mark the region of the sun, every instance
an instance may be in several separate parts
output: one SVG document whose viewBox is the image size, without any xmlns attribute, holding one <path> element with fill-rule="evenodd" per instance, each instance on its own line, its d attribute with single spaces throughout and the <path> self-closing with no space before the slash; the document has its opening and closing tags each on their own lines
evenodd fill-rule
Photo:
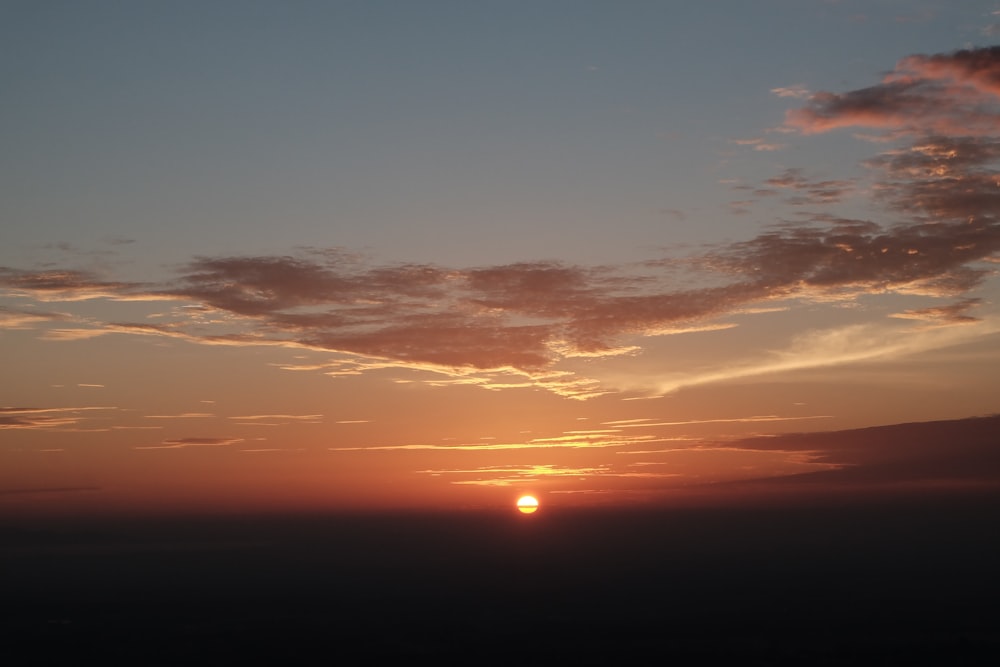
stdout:
<svg viewBox="0 0 1000 667">
<path fill-rule="evenodd" d="M 516 503 L 518 511 L 524 514 L 531 514 L 537 511 L 539 507 L 539 502 L 534 496 L 526 495 L 519 498 Z"/>
</svg>

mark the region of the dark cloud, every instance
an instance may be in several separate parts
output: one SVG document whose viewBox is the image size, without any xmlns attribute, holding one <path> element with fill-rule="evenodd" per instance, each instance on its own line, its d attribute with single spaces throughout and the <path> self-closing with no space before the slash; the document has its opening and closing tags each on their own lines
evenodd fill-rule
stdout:
<svg viewBox="0 0 1000 667">
<path fill-rule="evenodd" d="M 1000 431 L 1000 415 L 955 420 L 912 423 L 821 433 L 800 433 L 747 439 L 731 444 L 738 448 L 760 451 L 780 451 L 807 454 L 813 463 L 829 464 L 830 469 L 777 478 L 781 483 L 791 485 L 843 485 L 847 488 L 859 488 L 864 484 L 876 486 L 893 485 L 962 485 L 1000 487 L 1000 450 L 997 446 L 996 436 Z"/>
<path fill-rule="evenodd" d="M 867 127 L 916 134 L 936 133 L 946 135 L 965 134 L 990 136 L 996 133 L 1000 112 L 996 106 L 1000 92 L 1000 46 L 944 54 L 911 56 L 900 61 L 892 72 L 878 85 L 843 93 L 820 92 L 812 96 L 805 107 L 790 111 L 787 117 L 788 126 L 807 133 L 823 132 L 842 127 Z"/>
<path fill-rule="evenodd" d="M 787 118 L 788 124 L 807 133 L 822 132 L 842 127 L 860 126 L 880 128 L 892 128 L 904 126 L 913 118 L 922 116 L 926 117 L 939 112 L 934 106 L 934 96 L 920 90 L 916 82 L 898 81 L 838 94 L 829 92 L 819 92 L 811 97 L 806 107 L 789 112 Z"/>
<path fill-rule="evenodd" d="M 918 223 L 948 227 L 955 236 L 964 236 L 962 249 L 988 254 L 998 249 L 1000 214 L 1000 171 L 996 168 L 1000 157 L 1000 124 L 995 138 L 961 136 L 947 137 L 936 135 L 924 137 L 904 149 L 896 150 L 869 160 L 866 165 L 880 171 L 879 198 L 889 209 Z"/>
<path fill-rule="evenodd" d="M 408 265 L 358 269 L 356 263 L 334 254 L 329 258 L 280 256 L 199 258 L 185 267 L 181 286 L 171 294 L 195 299 L 224 310 L 245 315 L 256 315 L 305 306 L 336 304 L 342 306 L 358 305 L 410 298 L 432 298 L 440 295 L 440 289 L 447 276 L 443 270 L 427 265 Z"/>
<path fill-rule="evenodd" d="M 931 79 L 950 80 L 971 85 L 984 92 L 1000 96 L 1000 45 L 982 48 L 961 50 L 950 54 L 937 54 L 929 56 L 917 55 L 904 59 L 898 68 L 904 71 L 910 70 L 917 75 Z"/>
<path fill-rule="evenodd" d="M 978 261 L 991 257 L 1000 247 L 1000 229 L 986 224 L 921 224 L 897 226 L 889 229 L 860 227 L 846 228 L 835 226 L 797 226 L 760 235 L 749 241 L 734 244 L 709 258 L 715 268 L 748 277 L 758 288 L 758 296 L 788 294 L 803 286 L 822 289 L 890 290 L 916 292 L 937 296 L 951 296 L 971 289 L 980 283 L 986 272 L 972 266 Z"/>
</svg>

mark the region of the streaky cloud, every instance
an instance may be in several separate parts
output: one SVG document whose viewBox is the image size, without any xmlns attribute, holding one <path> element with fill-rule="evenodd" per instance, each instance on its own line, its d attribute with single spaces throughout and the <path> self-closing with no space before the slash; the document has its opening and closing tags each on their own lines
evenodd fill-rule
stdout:
<svg viewBox="0 0 1000 667">
<path fill-rule="evenodd" d="M 216 437 L 187 437 L 185 438 L 171 439 L 163 440 L 159 445 L 141 446 L 136 446 L 132 449 L 143 450 L 176 449 L 181 449 L 193 447 L 216 447 L 232 445 L 244 441 L 244 438 L 236 438 L 228 437 L 224 438 Z"/>
</svg>

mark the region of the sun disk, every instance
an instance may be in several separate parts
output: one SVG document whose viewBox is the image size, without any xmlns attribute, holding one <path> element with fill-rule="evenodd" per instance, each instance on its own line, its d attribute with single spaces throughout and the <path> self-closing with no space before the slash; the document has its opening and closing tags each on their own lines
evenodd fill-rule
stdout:
<svg viewBox="0 0 1000 667">
<path fill-rule="evenodd" d="M 539 506 L 539 502 L 535 497 L 528 495 L 520 497 L 517 501 L 517 509 L 523 514 L 531 514 L 537 511 Z"/>
</svg>

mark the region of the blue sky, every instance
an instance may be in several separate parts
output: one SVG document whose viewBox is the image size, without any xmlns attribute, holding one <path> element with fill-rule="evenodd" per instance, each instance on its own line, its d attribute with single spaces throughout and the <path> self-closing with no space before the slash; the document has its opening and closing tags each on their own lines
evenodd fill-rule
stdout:
<svg viewBox="0 0 1000 667">
<path fill-rule="evenodd" d="M 726 181 L 761 179 L 802 163 L 830 176 L 848 174 L 869 148 L 839 137 L 784 138 L 770 133 L 791 103 L 770 91 L 799 84 L 812 91 L 868 86 L 904 54 L 941 51 L 984 42 L 993 2 L 817 2 L 607 3 L 603 2 L 63 3 L 9 3 L 3 30 L 3 198 L 6 261 L 59 242 L 92 251 L 129 239 L 145 262 L 166 263 L 217 251 L 259 252 L 300 245 L 339 246 L 392 261 L 487 264 L 540 258 L 599 263 L 649 258 L 662 246 L 741 238 L 770 215 L 730 216 Z M 767 154 L 731 142 L 757 138 L 789 148 Z"/>
</svg>

